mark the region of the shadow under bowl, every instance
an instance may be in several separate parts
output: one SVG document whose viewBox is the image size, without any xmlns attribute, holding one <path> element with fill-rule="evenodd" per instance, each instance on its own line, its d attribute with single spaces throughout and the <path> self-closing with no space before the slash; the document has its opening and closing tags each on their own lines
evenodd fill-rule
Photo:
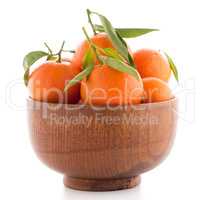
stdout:
<svg viewBox="0 0 200 200">
<path fill-rule="evenodd" d="M 172 146 L 176 130 L 177 120 L 177 99 L 174 98 L 168 101 L 157 103 L 112 107 L 93 107 L 88 105 L 78 104 L 74 105 L 64 104 L 55 104 L 35 101 L 31 99 L 27 99 L 28 111 L 28 119 L 32 144 L 35 151 L 40 160 L 53 169 L 64 174 L 64 182 L 65 186 L 75 189 L 93 191 L 105 191 L 132 188 L 140 183 L 140 174 L 150 170 L 157 166 L 168 154 Z"/>
</svg>

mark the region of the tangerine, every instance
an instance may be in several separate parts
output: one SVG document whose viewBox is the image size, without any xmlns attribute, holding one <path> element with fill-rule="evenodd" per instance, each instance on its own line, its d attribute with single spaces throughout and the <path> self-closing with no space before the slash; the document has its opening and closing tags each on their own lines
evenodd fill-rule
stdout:
<svg viewBox="0 0 200 200">
<path fill-rule="evenodd" d="M 164 81 L 168 81 L 170 77 L 171 73 L 171 71 L 170 66 L 167 60 L 159 51 L 148 49 L 142 49 L 137 51 L 133 54 L 133 56 L 134 62 L 138 71 L 140 74 L 142 78 L 151 77 L 155 77 L 160 79 Z"/>
<path fill-rule="evenodd" d="M 62 103 L 70 103 L 74 104 L 78 102 L 80 99 L 80 83 L 77 84 L 68 89 L 68 91 L 64 92 L 64 88 L 67 82 L 80 72 L 73 64 L 69 63 L 60 63 L 48 62 L 41 65 L 35 70 L 33 71 L 29 77 L 28 87 L 30 92 L 30 95 L 34 100 L 50 102 L 55 103 L 61 102 Z"/>
<path fill-rule="evenodd" d="M 137 104 L 141 103 L 142 98 L 143 94 L 143 84 L 141 79 L 137 80 L 134 76 L 130 75 L 129 74 L 120 72 L 106 65 L 101 65 L 103 66 L 96 65 L 90 75 L 87 79 L 82 80 L 81 85 L 81 98 L 83 102 L 87 104 L 100 105 L 116 105 L 133 104 Z"/>
<path fill-rule="evenodd" d="M 166 82 L 164 82 L 164 81 L 154 77 L 143 78 L 144 94 L 144 102 L 148 103 L 155 102 L 159 102 L 168 100 L 172 98 L 173 96 L 171 91 Z"/>
</svg>

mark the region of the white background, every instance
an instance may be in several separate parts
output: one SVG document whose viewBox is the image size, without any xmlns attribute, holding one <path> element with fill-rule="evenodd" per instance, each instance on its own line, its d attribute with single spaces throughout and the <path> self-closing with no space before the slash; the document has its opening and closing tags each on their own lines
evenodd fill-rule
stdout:
<svg viewBox="0 0 200 200">
<path fill-rule="evenodd" d="M 125 0 L 121 1 L 113 0 L 87 0 L 81 1 L 55 0 L 0 0 L 0 199 L 5 200 L 18 199 L 22 200 L 49 199 L 74 199 L 120 199 L 151 200 L 188 199 L 200 199 L 200 160 L 199 156 L 200 148 L 200 104 L 200 63 L 200 31 L 199 20 L 200 16 L 198 0 L 171 0 L 161 1 Z M 62 183 L 62 175 L 52 171 L 38 161 L 30 145 L 27 124 L 25 102 L 28 93 L 21 80 L 23 74 L 22 61 L 24 55 L 29 51 L 43 48 L 42 43 L 47 40 L 51 45 L 59 44 L 65 39 L 68 48 L 74 48 L 84 38 L 80 27 L 88 22 L 85 15 L 85 8 L 89 8 L 108 16 L 115 26 L 134 27 L 149 27 L 162 29 L 157 33 L 153 33 L 130 41 L 130 45 L 133 50 L 143 47 L 147 47 L 166 50 L 174 59 L 179 69 L 181 82 L 178 87 L 172 77 L 170 85 L 174 91 L 175 95 L 179 96 L 180 104 L 179 122 L 175 144 L 169 157 L 164 163 L 154 170 L 143 175 L 141 184 L 138 188 L 123 191 L 100 193 L 83 192 L 65 189 Z"/>
</svg>

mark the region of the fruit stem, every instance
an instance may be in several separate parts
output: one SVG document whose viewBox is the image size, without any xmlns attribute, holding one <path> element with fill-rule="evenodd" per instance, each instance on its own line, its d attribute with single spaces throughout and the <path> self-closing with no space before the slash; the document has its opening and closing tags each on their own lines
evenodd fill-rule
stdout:
<svg viewBox="0 0 200 200">
<path fill-rule="evenodd" d="M 61 56 L 65 43 L 65 41 L 63 41 L 60 49 L 58 53 L 57 52 L 58 58 L 57 62 L 60 63 L 61 63 L 61 59 L 62 61 Z"/>
<path fill-rule="evenodd" d="M 94 34 L 95 36 L 97 34 L 91 19 L 91 15 L 90 17 L 91 13 L 91 12 L 88 8 L 86 11 L 87 12 L 88 20 L 89 24 L 90 24 Z"/>
<path fill-rule="evenodd" d="M 86 38 L 91 46 L 92 49 L 95 54 L 98 61 L 102 64 L 102 62 L 100 58 L 99 57 L 98 53 L 97 53 L 95 45 L 93 44 L 86 31 L 84 27 L 82 27 L 83 32 L 86 37 Z"/>
<path fill-rule="evenodd" d="M 50 55 L 53 55 L 53 53 L 51 49 L 45 41 L 44 44 L 48 50 Z"/>
<path fill-rule="evenodd" d="M 61 51 L 71 53 L 75 53 L 77 51 L 73 50 L 64 50 L 64 49 Z"/>
</svg>

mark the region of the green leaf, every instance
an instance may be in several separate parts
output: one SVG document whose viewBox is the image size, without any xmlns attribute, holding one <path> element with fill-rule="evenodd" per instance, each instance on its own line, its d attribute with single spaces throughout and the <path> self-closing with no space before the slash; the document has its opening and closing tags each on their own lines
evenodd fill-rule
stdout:
<svg viewBox="0 0 200 200">
<path fill-rule="evenodd" d="M 119 60 L 122 60 L 122 58 L 118 53 L 117 51 L 111 48 L 103 48 L 103 51 L 105 55 Z"/>
<path fill-rule="evenodd" d="M 29 69 L 27 69 L 24 74 L 24 78 L 23 76 L 24 80 L 24 84 L 27 86 L 28 85 L 29 75 Z"/>
<path fill-rule="evenodd" d="M 84 69 L 93 64 L 94 64 L 94 54 L 91 48 L 90 47 L 84 56 L 83 61 L 83 69 Z"/>
<path fill-rule="evenodd" d="M 128 60 L 128 50 L 127 48 L 120 39 L 117 34 L 115 30 L 112 26 L 112 25 L 108 19 L 104 16 L 100 14 L 95 12 L 91 12 L 91 13 L 96 15 L 99 16 L 100 20 L 105 31 L 108 35 L 109 39 L 111 40 L 113 45 L 118 52 L 127 60 Z"/>
<path fill-rule="evenodd" d="M 174 75 L 174 76 L 178 83 L 179 80 L 179 77 L 177 68 L 174 63 L 171 57 L 165 52 L 164 52 L 167 58 L 171 69 Z"/>
<path fill-rule="evenodd" d="M 25 71 L 30 68 L 30 66 L 36 62 L 36 61 L 45 56 L 49 55 L 48 53 L 41 51 L 35 51 L 28 53 L 24 58 L 23 62 L 23 66 Z"/>
<path fill-rule="evenodd" d="M 35 51 L 28 53 L 24 58 L 23 62 L 23 66 L 25 71 L 24 76 L 24 82 L 26 86 L 28 85 L 29 75 L 29 73 L 31 65 L 35 63 L 36 61 L 45 56 L 48 56 L 49 54 L 45 52 L 41 51 Z"/>
<path fill-rule="evenodd" d="M 159 31 L 158 29 L 154 29 L 142 28 L 116 28 L 116 31 L 122 36 L 120 37 L 127 38 L 133 38 L 149 33 L 155 31 Z"/>
<path fill-rule="evenodd" d="M 65 92 L 71 87 L 82 80 L 86 77 L 89 76 L 93 69 L 94 65 L 92 64 L 91 64 L 88 66 L 81 72 L 77 75 L 71 80 L 68 82 L 64 89 L 64 93 Z"/>
<path fill-rule="evenodd" d="M 136 69 L 135 69 L 129 65 L 119 60 L 117 60 L 113 58 L 104 56 L 100 56 L 101 60 L 102 58 L 103 63 L 111 67 L 112 67 L 112 68 L 124 73 L 127 73 L 135 77 L 137 80 L 141 79 L 140 75 L 139 74 Z"/>
<path fill-rule="evenodd" d="M 105 30 L 103 26 L 101 25 L 95 24 L 94 27 L 96 31 L 101 32 L 105 32 Z"/>
<path fill-rule="evenodd" d="M 132 57 L 129 52 L 128 50 L 128 63 L 133 67 L 136 68 Z M 128 46 L 126 42 L 120 35 L 116 30 L 116 32 L 119 38 L 126 47 L 128 49 Z"/>
<path fill-rule="evenodd" d="M 155 29 L 143 28 L 115 28 L 115 30 L 119 33 L 121 37 L 126 38 L 133 38 L 149 33 L 155 31 L 159 31 L 159 29 Z M 100 25 L 95 25 L 95 30 L 101 32 L 105 32 L 104 27 Z"/>
<path fill-rule="evenodd" d="M 104 54 L 105 55 L 119 60 L 123 60 L 123 59 L 120 55 L 115 49 L 111 48 L 102 48 L 94 44 L 93 44 L 97 51 Z"/>
<path fill-rule="evenodd" d="M 128 46 L 126 42 L 120 35 L 116 30 L 117 35 L 121 41 L 124 45 L 124 47 L 125 45 L 127 49 L 128 47 Z"/>
<path fill-rule="evenodd" d="M 94 54 L 99 62 L 100 62 L 99 56 L 97 52 L 94 44 L 88 34 L 85 28 L 83 26 L 82 28 L 83 32 L 89 44 L 90 45 L 93 52 L 91 53 L 95 53 Z"/>
</svg>

